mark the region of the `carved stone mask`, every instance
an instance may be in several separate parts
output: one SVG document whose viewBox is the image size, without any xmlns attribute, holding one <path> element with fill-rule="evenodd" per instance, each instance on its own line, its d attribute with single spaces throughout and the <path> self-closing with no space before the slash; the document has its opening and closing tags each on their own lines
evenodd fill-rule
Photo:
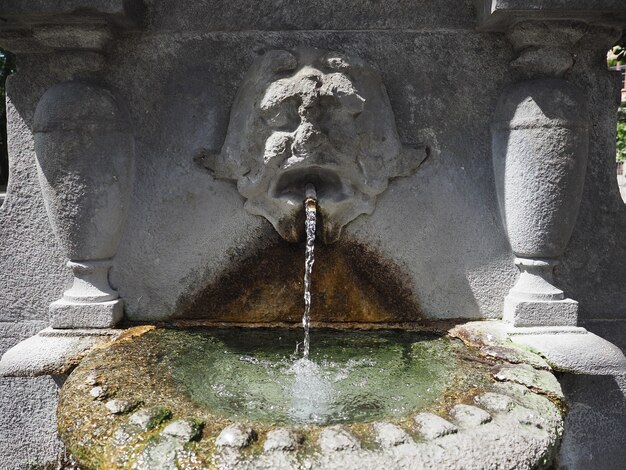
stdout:
<svg viewBox="0 0 626 470">
<path fill-rule="evenodd" d="M 248 212 L 266 217 L 285 240 L 298 241 L 303 235 L 302 215 L 306 184 L 311 183 L 316 187 L 321 223 L 321 237 L 327 244 L 337 240 L 343 227 L 361 214 L 373 213 L 376 196 L 385 190 L 390 178 L 412 174 L 427 156 L 427 149 L 402 145 L 397 132 L 391 105 L 379 73 L 360 59 L 318 49 L 302 48 L 291 52 L 276 50 L 266 53 L 252 65 L 241 86 L 232 108 L 226 140 L 219 155 L 205 157 L 203 163 L 219 178 L 236 181 L 239 192 L 247 199 L 245 207 Z"/>
</svg>

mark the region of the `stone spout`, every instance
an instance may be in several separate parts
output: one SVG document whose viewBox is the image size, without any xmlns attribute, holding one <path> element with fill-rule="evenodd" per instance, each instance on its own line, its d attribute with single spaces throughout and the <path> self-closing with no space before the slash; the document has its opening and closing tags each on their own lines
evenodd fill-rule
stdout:
<svg viewBox="0 0 626 470">
<path fill-rule="evenodd" d="M 306 183 L 308 184 L 305 187 L 305 198 L 308 199 L 317 199 L 317 193 L 316 189 L 314 185 L 310 183 Z"/>
<path fill-rule="evenodd" d="M 319 49 L 301 48 L 291 52 L 279 50 L 267 52 L 253 64 L 241 86 L 232 108 L 226 140 L 219 155 L 203 156 L 200 162 L 218 178 L 236 181 L 238 190 L 246 198 L 245 208 L 248 212 L 267 218 L 284 239 L 293 242 L 303 239 L 302 216 L 302 203 L 307 182 L 315 186 L 321 218 L 320 237 L 326 244 L 338 240 L 344 226 L 360 215 L 373 213 L 377 196 L 385 190 L 391 178 L 411 175 L 428 155 L 426 147 L 404 145 L 400 141 L 389 99 L 379 73 L 361 59 Z"/>
</svg>

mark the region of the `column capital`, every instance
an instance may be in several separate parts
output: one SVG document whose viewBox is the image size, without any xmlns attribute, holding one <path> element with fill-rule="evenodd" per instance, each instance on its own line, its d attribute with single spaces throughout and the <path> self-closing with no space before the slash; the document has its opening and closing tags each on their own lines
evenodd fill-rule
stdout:
<svg viewBox="0 0 626 470">
<path fill-rule="evenodd" d="M 599 24 L 622 30 L 626 28 L 626 11 L 623 0 L 475 0 L 478 20 L 477 29 L 484 31 L 507 31 L 517 23 L 525 21 L 574 21 L 592 24 Z"/>
<path fill-rule="evenodd" d="M 116 31 L 138 29 L 142 23 L 145 9 L 141 0 L 68 0 L 61 2 L 51 2 L 44 0 L 4 0 L 0 8 L 0 46 L 18 54 L 69 51 L 102 52 L 113 37 Z"/>
</svg>

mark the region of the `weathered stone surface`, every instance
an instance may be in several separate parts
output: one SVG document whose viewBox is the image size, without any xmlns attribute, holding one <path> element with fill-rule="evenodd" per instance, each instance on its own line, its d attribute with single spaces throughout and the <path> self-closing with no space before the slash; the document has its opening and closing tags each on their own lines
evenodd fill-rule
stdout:
<svg viewBox="0 0 626 470">
<path fill-rule="evenodd" d="M 0 363 L 0 375 L 9 376 L 23 376 L 60 375 L 65 374 L 75 367 L 89 350 L 100 344 L 106 343 L 114 339 L 120 334 L 120 330 L 100 329 L 63 330 L 47 328 L 42 330 L 37 334 L 20 342 L 5 352 Z M 89 385 L 96 385 L 96 377 L 89 377 Z"/>
<path fill-rule="evenodd" d="M 621 0 L 543 0 L 532 2 L 524 0 L 475 0 L 478 16 L 479 25 L 481 29 L 503 31 L 521 20 L 531 19 L 539 22 L 549 20 L 566 20 L 577 19 L 586 21 L 619 25 L 626 24 L 626 15 Z"/>
<path fill-rule="evenodd" d="M 335 324 L 376 323 L 415 321 L 423 317 L 415 295 L 406 281 L 401 268 L 367 246 L 341 240 L 332 246 L 318 244 L 315 249 L 315 322 Z M 302 268 L 302 248 L 298 245 L 290 245 L 281 240 L 276 243 L 248 255 L 237 267 L 230 270 L 193 297 L 182 302 L 175 316 L 180 319 L 197 319 L 219 322 L 247 324 L 251 323 L 290 324 L 300 324 L 302 315 L 302 294 L 301 290 Z"/>
<path fill-rule="evenodd" d="M 110 28 L 107 25 L 88 25 L 84 26 L 68 25 L 39 26 L 34 31 L 34 37 L 38 40 L 50 47 L 58 49 L 80 49 L 103 50 L 113 38 Z"/>
<path fill-rule="evenodd" d="M 354 450 L 359 448 L 360 444 L 356 437 L 348 431 L 340 426 L 334 426 L 323 429 L 318 440 L 318 444 L 323 451 L 328 452 L 336 452 Z"/>
<path fill-rule="evenodd" d="M 431 440 L 439 438 L 448 435 L 458 433 L 458 428 L 453 424 L 438 416 L 431 413 L 420 413 L 413 418 L 420 434 L 425 438 Z"/>
<path fill-rule="evenodd" d="M 184 441 L 190 441 L 199 437 L 201 432 L 201 424 L 191 420 L 177 420 L 170 423 L 163 429 L 162 433 L 165 435 L 178 438 Z M 222 440 L 221 443 L 217 445 L 224 445 Z"/>
<path fill-rule="evenodd" d="M 580 374 L 601 375 L 622 375 L 626 365 L 626 357 L 620 348 L 606 340 L 592 333 L 586 332 L 564 332 L 555 334 L 549 331 L 542 334 L 541 330 L 533 332 L 531 328 L 527 331 L 523 330 L 511 338 L 515 341 L 540 351 L 554 368 L 560 371 Z"/>
<path fill-rule="evenodd" d="M 170 418 L 172 414 L 169 410 L 162 408 L 143 408 L 133 413 L 129 418 L 129 423 L 138 427 L 144 431 L 148 431 Z M 189 440 L 194 437 L 199 433 L 199 428 L 198 423 L 191 422 L 189 427 L 183 424 L 175 427 L 166 432 L 167 426 L 163 431 L 163 433 L 176 437 L 175 432 L 181 429 L 189 434 Z M 190 431 L 186 430 L 190 427 Z"/>
<path fill-rule="evenodd" d="M 626 458 L 626 432 L 622 425 L 626 411 L 626 402 L 621 399 L 626 389 L 626 376 L 564 374 L 561 380 L 563 390 L 567 398 L 568 412 L 565 422 L 565 431 L 559 455 L 559 463 L 574 470 L 585 470 L 592 467 L 603 468 L 620 468 Z M 615 330 L 615 325 L 610 326 Z"/>
<path fill-rule="evenodd" d="M 154 418 L 154 413 L 150 410 L 145 409 L 141 409 L 131 415 L 129 419 L 129 423 L 138 426 L 144 430 L 148 430 L 150 421 Z"/>
<path fill-rule="evenodd" d="M 165 470 L 179 470 L 178 457 L 184 450 L 184 440 L 169 436 L 159 436 L 148 444 L 144 450 L 137 466 L 140 470 L 150 470 L 158 468 Z"/>
<path fill-rule="evenodd" d="M 106 398 L 108 394 L 108 387 L 104 386 L 94 386 L 89 392 L 89 393 L 94 399 L 101 400 Z"/>
<path fill-rule="evenodd" d="M 134 406 L 136 404 L 129 400 L 114 399 L 109 401 L 105 405 L 106 409 L 112 414 L 123 414 L 129 412 Z"/>
<path fill-rule="evenodd" d="M 256 434 L 252 428 L 246 427 L 240 424 L 236 423 L 225 427 L 215 441 L 217 447 L 232 448 L 242 448 L 248 445 L 256 438 Z"/>
<path fill-rule="evenodd" d="M 483 394 L 476 397 L 475 400 L 478 404 L 489 410 L 493 412 L 507 412 L 512 410 L 514 406 L 514 402 L 509 396 L 492 392 L 488 392 Z"/>
<path fill-rule="evenodd" d="M 523 346 L 515 345 L 513 343 L 505 344 L 497 344 L 485 346 L 480 349 L 480 353 L 486 356 L 502 359 L 511 363 L 523 363 L 531 365 L 535 368 L 549 370 L 550 366 L 541 356 L 530 351 L 525 350 Z"/>
<path fill-rule="evenodd" d="M 0 376 L 25 376 L 58 375 L 67 373 L 80 362 L 85 353 L 97 344 L 110 339 L 94 336 L 80 336 L 52 337 L 40 335 L 36 335 L 21 342 L 12 348 L 5 352 L 0 363 Z"/>
<path fill-rule="evenodd" d="M 141 0 L 73 0 L 61 2 L 49 2 L 37 0 L 23 1 L 8 0 L 1 5 L 4 22 L 0 31 L 0 42 L 3 46 L 20 53 L 35 53 L 50 52 L 55 48 L 90 51 L 103 50 L 112 37 L 111 27 L 130 29 L 135 29 L 144 20 L 145 6 Z"/>
<path fill-rule="evenodd" d="M 527 300 L 515 298 L 510 295 L 505 299 L 503 319 L 518 327 L 561 326 L 576 326 L 578 322 L 578 302 L 571 299 L 549 300 Z"/>
<path fill-rule="evenodd" d="M 0 377 L 0 448 L 4 450 L 0 455 L 0 463 L 8 468 L 13 464 L 16 468 L 48 464 L 56 466 L 61 459 L 64 451 L 63 445 L 56 432 L 56 405 L 59 387 L 63 384 L 65 376 L 44 376 L 40 377 L 5 378 Z M 41 330 L 46 326 L 36 321 L 25 321 L 17 324 L 0 321 L 0 351 L 3 352 L 16 344 Z"/>
<path fill-rule="evenodd" d="M 531 389 L 554 396 L 559 398 L 563 398 L 563 394 L 560 386 L 554 375 L 547 371 L 534 369 L 532 366 L 525 364 L 517 365 L 504 365 L 493 375 L 497 380 L 517 383 L 525 386 Z"/>
<path fill-rule="evenodd" d="M 430 30 L 435 20 L 442 28 L 461 29 L 473 29 L 475 25 L 472 0 L 457 1 L 443 0 L 435 4 L 428 2 L 421 3 L 418 8 L 409 0 L 399 0 L 389 4 L 369 3 L 365 4 L 360 0 L 346 0 L 340 3 L 321 1 L 313 3 L 301 0 L 277 4 L 274 0 L 261 0 L 253 5 L 243 0 L 229 3 L 223 0 L 214 1 L 211 8 L 195 3 L 183 4 L 174 0 L 167 0 L 153 4 L 148 13 L 148 29 L 175 31 L 186 30 L 195 32 L 218 31 L 299 31 L 308 32 L 313 30 L 324 31 L 351 30 L 390 30 L 405 29 Z M 451 9 L 455 9 L 456 15 L 450 15 Z"/>
<path fill-rule="evenodd" d="M 291 430 L 285 428 L 281 429 L 276 429 L 269 432 L 266 437 L 263 448 L 265 452 L 278 451 L 290 451 L 296 449 L 301 438 L 298 434 Z"/>
<path fill-rule="evenodd" d="M 482 425 L 491 421 L 492 419 L 491 415 L 487 412 L 474 406 L 462 404 L 457 404 L 450 411 L 450 415 L 462 426 L 469 427 Z"/>
<path fill-rule="evenodd" d="M 76 11 L 85 10 L 113 14 L 119 14 L 124 12 L 124 4 L 133 3 L 122 0 L 72 0 L 61 2 L 49 2 L 45 0 L 28 0 L 24 1 L 16 0 L 6 0 L 2 7 L 3 13 L 8 17 L 18 17 L 24 15 L 55 15 L 70 14 Z"/>
<path fill-rule="evenodd" d="M 397 426 L 387 422 L 374 423 L 374 430 L 376 434 L 376 440 L 383 448 L 391 448 L 403 444 L 411 443 L 411 436 L 402 429 Z"/>
<path fill-rule="evenodd" d="M 85 384 L 93 386 L 95 386 L 99 384 L 101 380 L 101 377 L 97 370 L 92 370 L 88 375 L 85 381 Z"/>
<path fill-rule="evenodd" d="M 574 65 L 574 57 L 569 53 L 557 48 L 546 47 L 538 51 L 536 50 L 529 51 L 523 54 L 511 63 L 511 66 L 518 69 L 519 73 L 528 76 L 546 75 L 556 77 L 561 77 Z"/>
<path fill-rule="evenodd" d="M 114 328 L 121 319 L 123 315 L 123 303 L 120 299 L 103 302 L 98 302 L 80 303 L 63 298 L 53 302 L 50 306 L 50 320 L 52 328 Z"/>
<path fill-rule="evenodd" d="M 537 413 L 527 409 L 523 407 L 519 407 L 511 412 L 511 415 L 515 417 L 518 420 L 520 424 L 524 425 L 533 426 L 541 430 L 544 427 L 545 423 L 544 419 Z"/>
<path fill-rule="evenodd" d="M 38 377 L 0 378 L 0 447 L 2 451 L 0 455 L 0 462 L 5 469 L 14 469 L 35 467 L 44 463 L 49 464 L 54 468 L 60 462 L 64 452 L 63 445 L 56 432 L 56 398 L 58 394 L 58 384 L 51 376 Z"/>
</svg>

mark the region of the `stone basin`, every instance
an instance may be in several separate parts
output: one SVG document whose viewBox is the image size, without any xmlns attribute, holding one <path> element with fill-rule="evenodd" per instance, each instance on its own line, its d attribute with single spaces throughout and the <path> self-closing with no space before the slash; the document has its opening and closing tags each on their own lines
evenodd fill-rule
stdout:
<svg viewBox="0 0 626 470">
<path fill-rule="evenodd" d="M 527 351 L 511 354 L 511 345 L 490 345 L 489 353 L 446 335 L 427 331 L 378 330 L 374 331 L 313 330 L 311 356 L 305 361 L 294 352 L 303 335 L 300 330 L 247 328 L 229 329 L 194 328 L 186 329 L 145 327 L 133 330 L 110 345 L 93 350 L 71 374 L 62 389 L 58 410 L 60 434 L 80 468 L 114 468 L 175 469 L 215 468 L 486 468 L 541 468 L 550 466 L 562 432 L 562 410 L 558 382 L 539 359 L 532 364 L 512 364 L 504 359 L 533 356 Z M 491 354 L 508 350 L 509 354 Z"/>
</svg>

